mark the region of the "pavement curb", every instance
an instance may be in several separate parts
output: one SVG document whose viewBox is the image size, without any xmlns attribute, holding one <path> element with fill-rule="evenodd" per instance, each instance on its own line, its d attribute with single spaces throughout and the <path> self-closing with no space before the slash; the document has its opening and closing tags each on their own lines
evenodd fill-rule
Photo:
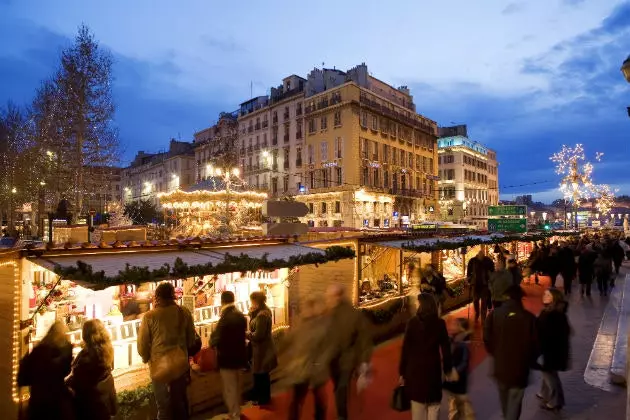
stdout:
<svg viewBox="0 0 630 420">
<path fill-rule="evenodd" d="M 630 274 L 626 274 L 623 289 L 619 311 L 619 315 L 617 333 L 614 346 L 610 371 L 610 379 L 613 384 L 622 386 L 626 386 L 627 381 L 628 339 L 628 329 L 630 325 L 629 319 L 630 315 Z"/>
</svg>

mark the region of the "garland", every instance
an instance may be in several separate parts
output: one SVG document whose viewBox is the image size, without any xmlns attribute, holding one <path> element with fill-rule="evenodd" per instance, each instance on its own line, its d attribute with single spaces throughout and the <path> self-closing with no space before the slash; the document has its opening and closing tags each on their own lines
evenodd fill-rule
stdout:
<svg viewBox="0 0 630 420">
<path fill-rule="evenodd" d="M 485 238 L 464 237 L 459 241 L 442 241 L 438 240 L 430 244 L 415 244 L 413 240 L 405 243 L 402 246 L 403 249 L 419 252 L 430 252 L 444 250 L 452 250 L 480 245 L 486 245 L 499 244 L 518 241 L 523 242 L 533 242 L 543 240 L 555 236 L 577 236 L 579 233 L 571 232 L 552 232 L 548 233 L 540 233 L 525 235 L 490 236 Z"/>
<path fill-rule="evenodd" d="M 463 279 L 459 280 L 457 280 L 451 283 L 452 285 L 447 286 L 451 293 L 453 298 L 457 298 L 462 296 L 468 290 L 468 286 L 467 282 Z"/>
<path fill-rule="evenodd" d="M 253 258 L 245 254 L 234 256 L 226 254 L 223 261 L 215 265 L 210 263 L 195 265 L 189 265 L 180 258 L 176 258 L 172 266 L 168 264 L 156 269 L 126 265 L 124 270 L 119 271 L 118 275 L 112 276 L 106 276 L 104 271 L 93 271 L 92 266 L 82 261 L 77 261 L 76 266 L 55 266 L 54 272 L 61 277 L 68 280 L 82 281 L 96 285 L 96 289 L 103 289 L 111 286 L 125 284 L 136 284 L 159 281 L 171 278 L 182 278 L 199 277 L 210 275 L 238 272 L 273 271 L 282 268 L 294 268 L 298 266 L 314 264 L 316 266 L 327 262 L 355 258 L 355 251 L 348 247 L 338 246 L 332 246 L 325 249 L 323 254 L 318 252 L 311 252 L 299 255 L 291 256 L 287 259 L 268 259 L 268 254 L 264 254 L 261 258 Z"/>
<path fill-rule="evenodd" d="M 149 406 L 150 402 L 153 397 L 153 391 L 151 385 L 145 385 L 132 390 L 117 392 L 118 409 L 117 418 L 124 420 L 133 419 L 139 409 Z"/>
<path fill-rule="evenodd" d="M 389 323 L 395 315 L 403 310 L 405 297 L 402 296 L 389 306 L 384 309 L 377 309 L 371 310 L 367 308 L 362 309 L 363 314 L 368 318 L 373 325 L 381 325 Z"/>
</svg>

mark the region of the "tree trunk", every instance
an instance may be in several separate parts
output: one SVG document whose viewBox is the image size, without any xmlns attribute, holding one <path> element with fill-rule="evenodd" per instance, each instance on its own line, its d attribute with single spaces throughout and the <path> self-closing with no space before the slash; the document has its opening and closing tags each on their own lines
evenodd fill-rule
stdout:
<svg viewBox="0 0 630 420">
<path fill-rule="evenodd" d="M 81 126 L 76 134 L 77 138 L 77 167 L 75 187 L 75 208 L 73 218 L 75 223 L 78 222 L 78 219 L 82 213 L 83 209 L 83 193 L 82 189 L 83 185 L 83 140 L 84 142 L 83 133 L 83 129 Z"/>
</svg>

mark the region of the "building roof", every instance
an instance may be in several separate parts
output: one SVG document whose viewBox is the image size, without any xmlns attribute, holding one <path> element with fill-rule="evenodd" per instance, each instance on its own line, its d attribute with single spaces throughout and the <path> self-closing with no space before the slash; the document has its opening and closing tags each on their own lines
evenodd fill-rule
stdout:
<svg viewBox="0 0 630 420">
<path fill-rule="evenodd" d="M 470 149 L 474 151 L 482 154 L 487 155 L 490 149 L 478 142 L 463 136 L 453 136 L 449 137 L 443 137 L 438 139 L 438 149 L 443 149 L 458 146 L 462 146 Z"/>
</svg>

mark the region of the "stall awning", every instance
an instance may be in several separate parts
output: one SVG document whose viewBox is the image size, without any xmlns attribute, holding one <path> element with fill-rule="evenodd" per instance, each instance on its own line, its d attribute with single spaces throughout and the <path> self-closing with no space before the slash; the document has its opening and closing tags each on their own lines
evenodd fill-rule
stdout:
<svg viewBox="0 0 630 420">
<path fill-rule="evenodd" d="M 326 262 L 334 259 L 328 251 L 295 244 L 263 245 L 249 245 L 239 246 L 233 244 L 225 247 L 173 250 L 142 250 L 120 249 L 103 252 L 88 252 L 71 254 L 45 255 L 31 259 L 32 262 L 45 268 L 56 272 L 63 271 L 62 277 L 73 280 L 93 289 L 100 289 L 111 285 L 137 282 L 141 281 L 138 269 L 145 273 L 145 281 L 156 281 L 162 278 L 182 278 L 186 272 L 190 278 L 195 275 L 216 274 L 243 271 L 255 271 L 255 269 L 269 269 Z M 166 263 L 171 267 L 170 271 L 159 273 Z M 347 258 L 350 256 L 343 256 L 339 258 Z"/>
<path fill-rule="evenodd" d="M 384 241 L 380 242 L 375 242 L 374 244 L 379 246 L 392 248 L 405 249 L 410 249 L 426 247 L 433 247 L 440 244 L 449 244 L 467 246 L 464 244 L 471 241 L 478 241 L 488 243 L 492 243 L 506 236 L 502 234 L 494 234 L 492 235 L 470 235 L 445 238 L 420 238 L 416 239 L 408 238 L 397 240 Z"/>
</svg>

